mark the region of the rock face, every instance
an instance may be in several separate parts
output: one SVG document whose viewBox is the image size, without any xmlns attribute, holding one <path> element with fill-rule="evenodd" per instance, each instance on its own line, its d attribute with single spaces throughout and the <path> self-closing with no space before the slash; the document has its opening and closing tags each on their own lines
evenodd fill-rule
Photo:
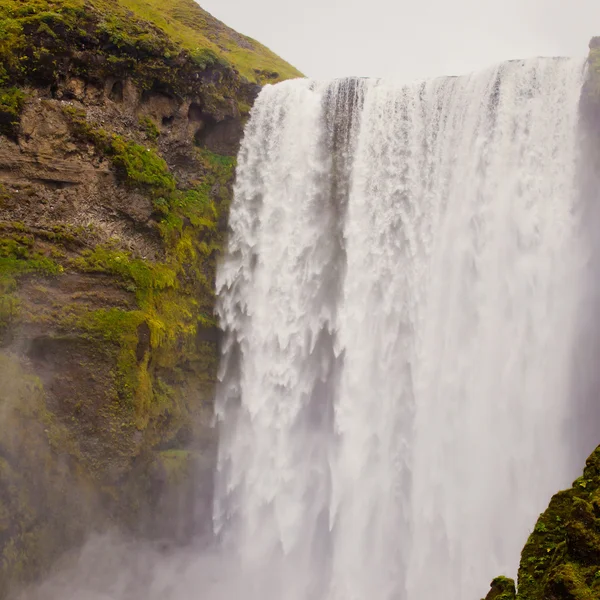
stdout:
<svg viewBox="0 0 600 600">
<path fill-rule="evenodd" d="M 492 582 L 492 588 L 486 600 L 573 600 L 597 600 L 600 596 L 600 446 L 589 458 L 582 477 L 575 481 L 572 488 L 560 492 L 553 497 L 548 508 L 540 517 L 523 550 L 518 576 L 518 592 L 516 595 L 513 581 L 502 577 Z"/>
<path fill-rule="evenodd" d="M 191 0 L 176 0 L 162 18 L 158 2 L 62 0 L 30 3 L 8 0 L 0 8 L 0 24 L 5 34 L 0 44 L 0 384 L 0 595 L 42 573 L 61 552 L 79 544 L 91 530 L 117 526 L 149 536 L 182 540 L 206 526 L 209 517 L 214 446 L 211 407 L 218 357 L 218 331 L 213 312 L 215 266 L 224 240 L 235 158 L 245 119 L 258 89 L 221 56 L 239 35 L 210 17 Z M 262 81 L 264 68 L 280 68 L 273 80 L 298 72 L 254 42 L 242 37 L 246 75 L 256 58 L 256 81 Z M 190 52 L 189 31 L 197 33 L 207 46 Z M 184 17 L 185 40 L 166 34 Z M 143 8 L 154 24 L 138 18 Z"/>
<path fill-rule="evenodd" d="M 588 459 L 583 475 L 574 482 L 572 488 L 557 493 L 551 500 L 548 508 L 539 518 L 522 552 L 518 576 L 517 593 L 512 580 L 501 577 L 494 581 L 486 600 L 597 600 L 600 596 L 600 446 Z M 600 38 L 594 38 L 590 44 L 588 77 L 582 92 L 580 111 L 584 164 L 579 175 L 582 191 L 591 222 L 598 222 L 597 196 L 600 183 Z M 597 403 L 597 385 L 590 393 L 593 402 Z M 597 423 L 589 423 L 593 433 L 597 438 Z M 596 234 L 592 242 L 595 252 L 599 252 Z"/>
</svg>

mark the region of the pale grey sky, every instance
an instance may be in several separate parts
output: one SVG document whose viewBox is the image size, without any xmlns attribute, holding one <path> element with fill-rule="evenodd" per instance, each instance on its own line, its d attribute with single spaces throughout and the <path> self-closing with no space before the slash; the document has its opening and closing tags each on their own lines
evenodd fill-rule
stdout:
<svg viewBox="0 0 600 600">
<path fill-rule="evenodd" d="M 585 56 L 588 42 L 593 35 L 600 35 L 600 0 L 279 0 L 199 0 L 201 6 L 233 28 L 262 42 L 310 77 L 328 78 L 352 75 L 411 79 L 467 73 L 507 59 L 537 56 Z"/>
</svg>

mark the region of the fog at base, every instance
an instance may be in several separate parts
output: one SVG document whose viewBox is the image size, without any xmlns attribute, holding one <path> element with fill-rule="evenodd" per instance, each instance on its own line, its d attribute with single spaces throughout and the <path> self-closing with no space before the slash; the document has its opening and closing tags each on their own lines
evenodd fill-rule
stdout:
<svg viewBox="0 0 600 600">
<path fill-rule="evenodd" d="M 174 549 L 147 542 L 134 541 L 114 532 L 92 537 L 80 551 L 69 553 L 61 559 L 41 585 L 31 587 L 14 596 L 15 600 L 191 600 L 207 597 L 216 600 L 228 600 L 246 595 L 239 579 L 234 577 L 233 569 L 225 556 L 201 542 L 182 548 Z"/>
<path fill-rule="evenodd" d="M 254 107 L 240 154 L 228 252 L 218 274 L 219 314 L 225 337 L 216 406 L 220 443 L 214 514 L 215 539 L 173 551 L 107 536 L 96 538 L 27 598 L 97 600 L 223 600 L 241 596 L 256 600 L 407 600 L 480 598 L 496 574 L 515 576 L 522 545 L 552 494 L 575 479 L 594 443 L 578 432 L 588 414 L 572 405 L 583 382 L 574 377 L 575 353 L 591 291 L 586 284 L 591 252 L 584 229 L 578 178 L 578 105 L 584 73 L 582 60 L 539 59 L 506 63 L 475 75 L 402 85 L 381 80 L 295 81 L 265 87 Z"/>
</svg>

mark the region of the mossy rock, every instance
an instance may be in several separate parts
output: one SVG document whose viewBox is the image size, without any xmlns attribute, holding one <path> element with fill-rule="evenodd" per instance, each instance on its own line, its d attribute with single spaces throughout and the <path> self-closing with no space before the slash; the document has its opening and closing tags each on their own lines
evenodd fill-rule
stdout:
<svg viewBox="0 0 600 600">
<path fill-rule="evenodd" d="M 25 103 L 26 95 L 22 90 L 16 87 L 9 87 L 7 88 L 0 88 L 0 133 L 10 136 L 14 136 L 20 120 L 21 112 Z"/>
<path fill-rule="evenodd" d="M 540 516 L 523 550 L 519 570 L 517 600 L 597 600 L 600 596 L 600 447 L 588 458 L 583 475 L 574 482 L 572 488 L 557 493 L 552 499 L 547 510 Z M 505 584 L 510 588 L 506 592 L 496 585 L 497 595 L 490 598 L 505 600 L 503 594 L 508 594 L 507 600 L 516 597 L 511 595 L 510 584 Z M 503 577 L 495 581 L 508 582 Z"/>
<path fill-rule="evenodd" d="M 492 581 L 490 585 L 491 587 L 490 591 L 484 600 L 515 600 L 516 596 L 515 584 L 513 579 L 502 577 L 498 577 Z"/>
<path fill-rule="evenodd" d="M 0 6 L 0 84 L 12 80 L 55 84 L 70 71 L 72 75 L 101 79 L 110 75 L 126 74 L 149 86 L 158 83 L 181 89 L 198 83 L 200 72 L 221 72 L 232 84 L 242 76 L 251 82 L 262 82 L 265 72 L 276 74 L 271 81 L 301 76 L 299 72 L 259 43 L 238 34 L 201 9 L 193 0 L 177 0 L 167 3 L 155 0 L 35 0 L 24 3 L 19 0 L 4 0 Z"/>
</svg>

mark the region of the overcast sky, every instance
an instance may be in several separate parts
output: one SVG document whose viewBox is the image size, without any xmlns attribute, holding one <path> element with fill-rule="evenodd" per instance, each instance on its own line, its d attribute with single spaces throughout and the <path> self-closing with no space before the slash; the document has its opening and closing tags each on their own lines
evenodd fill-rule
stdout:
<svg viewBox="0 0 600 600">
<path fill-rule="evenodd" d="M 585 56 L 588 42 L 593 35 L 600 35 L 600 0 L 299 0 L 199 0 L 201 6 L 233 28 L 262 42 L 309 76 L 315 78 L 328 78 L 352 75 L 412 79 L 467 73 L 506 59 L 536 56 Z"/>
</svg>

